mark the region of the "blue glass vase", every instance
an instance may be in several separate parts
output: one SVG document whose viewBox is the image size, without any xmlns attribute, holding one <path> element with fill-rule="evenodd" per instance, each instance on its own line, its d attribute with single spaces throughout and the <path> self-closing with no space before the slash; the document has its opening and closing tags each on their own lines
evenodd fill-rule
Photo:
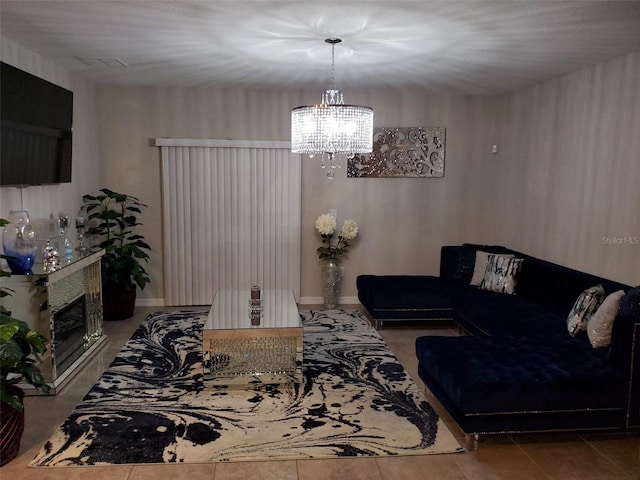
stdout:
<svg viewBox="0 0 640 480">
<path fill-rule="evenodd" d="M 37 247 L 36 242 L 36 234 L 30 222 L 28 211 L 11 211 L 9 215 L 9 219 L 11 223 L 5 226 L 2 238 L 4 253 L 8 257 L 6 260 L 13 274 L 31 274 L 33 265 L 35 261 Z"/>
</svg>

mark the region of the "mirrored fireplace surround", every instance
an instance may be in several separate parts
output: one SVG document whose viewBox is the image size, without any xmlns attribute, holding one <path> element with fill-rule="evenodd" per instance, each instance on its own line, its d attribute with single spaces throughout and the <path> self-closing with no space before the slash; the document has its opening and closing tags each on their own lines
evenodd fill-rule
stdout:
<svg viewBox="0 0 640 480">
<path fill-rule="evenodd" d="M 39 366 L 47 382 L 51 388 L 50 394 L 56 394 L 71 377 L 103 346 L 107 339 L 103 332 L 102 297 L 100 259 L 104 254 L 104 250 L 90 255 L 78 257 L 57 271 L 45 274 L 40 263 L 33 266 L 33 275 L 15 275 L 3 278 L 3 284 L 14 290 L 14 294 L 6 299 L 7 308 L 12 311 L 12 316 L 26 322 L 47 339 L 47 350 Z M 27 395 L 40 393 L 28 384 L 20 385 Z"/>
</svg>

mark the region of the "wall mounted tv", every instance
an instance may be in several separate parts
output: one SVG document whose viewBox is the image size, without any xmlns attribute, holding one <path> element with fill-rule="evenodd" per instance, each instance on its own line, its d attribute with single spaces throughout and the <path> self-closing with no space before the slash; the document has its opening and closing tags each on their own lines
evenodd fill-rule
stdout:
<svg viewBox="0 0 640 480">
<path fill-rule="evenodd" d="M 0 62 L 0 116 L 1 120 L 0 157 L 0 185 L 35 185 L 71 182 L 72 146 L 73 92 L 16 68 L 10 65 Z"/>
</svg>

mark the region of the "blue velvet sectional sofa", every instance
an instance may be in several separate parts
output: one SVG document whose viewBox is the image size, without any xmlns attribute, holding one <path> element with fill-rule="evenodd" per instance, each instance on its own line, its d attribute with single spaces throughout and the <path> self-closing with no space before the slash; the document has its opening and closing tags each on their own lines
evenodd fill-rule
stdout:
<svg viewBox="0 0 640 480">
<path fill-rule="evenodd" d="M 461 336 L 425 336 L 417 339 L 416 346 L 420 377 L 451 415 L 465 433 L 474 435 L 488 433 L 607 429 L 620 430 L 640 427 L 640 289 L 568 268 L 503 247 L 465 244 L 460 246 L 444 246 L 441 252 L 440 276 L 384 276 L 362 275 L 357 278 L 358 297 L 374 321 L 452 319 L 468 334 Z M 596 285 L 602 285 L 606 296 L 621 289 L 625 292 L 613 325 L 610 347 L 593 348 L 585 331 L 571 337 L 567 328 L 567 318 L 580 293 Z M 478 250 L 523 259 L 514 294 L 491 292 L 470 284 Z"/>
</svg>

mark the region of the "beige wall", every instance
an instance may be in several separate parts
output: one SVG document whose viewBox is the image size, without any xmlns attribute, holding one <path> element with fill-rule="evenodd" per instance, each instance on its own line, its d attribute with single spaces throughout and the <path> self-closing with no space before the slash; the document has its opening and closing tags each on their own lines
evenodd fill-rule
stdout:
<svg viewBox="0 0 640 480">
<path fill-rule="evenodd" d="M 487 212 L 481 205 L 491 192 L 485 189 L 486 181 L 492 174 L 486 163 L 493 161 L 488 152 L 495 135 L 498 101 L 491 97 L 435 96 L 420 90 L 401 92 L 388 90 L 372 92 L 344 92 L 349 102 L 368 104 L 374 108 L 376 126 L 408 126 L 419 125 L 447 127 L 447 159 L 445 179 L 347 179 L 344 167 L 334 180 L 328 180 L 319 166 L 319 160 L 304 157 L 302 188 L 302 298 L 320 297 L 320 263 L 314 250 L 321 244 L 313 226 L 318 215 L 334 208 L 338 210 L 339 219 L 354 218 L 361 224 L 361 235 L 344 261 L 345 273 L 343 296 L 356 297 L 355 276 L 361 273 L 437 273 L 439 248 L 444 243 L 458 243 L 466 240 L 483 241 L 483 217 Z M 150 142 L 156 137 L 245 139 L 252 140 L 290 140 L 290 112 L 293 107 L 318 100 L 319 92 L 240 90 L 97 86 L 102 164 L 108 166 L 105 186 L 139 196 L 149 207 L 144 216 L 144 232 L 155 252 L 149 269 L 153 282 L 139 295 L 152 304 L 162 297 L 160 161 L 158 149 Z"/>
<path fill-rule="evenodd" d="M 490 174 L 490 145 L 495 142 L 496 99 L 489 97 L 437 96 L 416 90 L 408 93 L 383 92 L 364 98 L 362 102 L 374 108 L 376 126 L 404 127 L 409 126 L 442 126 L 447 127 L 445 177 L 441 179 L 351 179 L 343 171 L 333 180 L 324 179 L 317 161 L 307 160 L 303 172 L 303 232 L 302 241 L 303 269 L 302 286 L 303 296 L 319 296 L 321 291 L 319 274 L 321 263 L 314 254 L 320 243 L 313 226 L 317 215 L 337 208 L 339 219 L 354 218 L 360 223 L 360 237 L 343 263 L 345 270 L 344 296 L 356 296 L 355 279 L 358 274 L 438 274 L 441 245 L 486 240 L 482 228 L 488 211 L 482 206 L 491 193 L 486 187 Z"/>
<path fill-rule="evenodd" d="M 95 189 L 101 183 L 97 149 L 97 135 L 99 128 L 96 120 L 95 87 L 59 68 L 52 62 L 25 48 L 5 37 L 1 37 L 1 57 L 2 61 L 68 89 L 74 92 L 73 133 L 73 159 L 72 182 L 64 184 L 18 188 L 14 187 L 0 187 L 0 215 L 5 219 L 11 210 L 28 210 L 32 219 L 49 218 L 50 214 L 56 214 L 61 210 L 67 210 L 71 216 L 75 217 L 82 203 L 82 195 Z"/>
<path fill-rule="evenodd" d="M 492 209 L 497 214 L 489 229 L 494 232 L 492 240 L 552 261 L 634 285 L 640 284 L 640 53 L 635 53 L 534 86 L 504 97 L 500 109 L 501 151 L 495 161 L 495 175 L 488 187 L 495 192 Z"/>
<path fill-rule="evenodd" d="M 444 179 L 347 179 L 343 168 L 334 180 L 325 179 L 316 159 L 303 158 L 302 298 L 320 297 L 320 264 L 314 252 L 320 242 L 312 226 L 317 215 L 335 208 L 341 220 L 350 216 L 360 223 L 362 233 L 345 262 L 344 297 L 355 297 L 355 277 L 361 273 L 436 274 L 440 245 L 465 242 L 500 243 L 551 260 L 631 284 L 640 283 L 640 245 L 625 243 L 640 237 L 640 138 L 637 131 L 640 124 L 640 54 L 636 53 L 501 97 L 432 95 L 422 90 L 344 91 L 348 102 L 373 106 L 376 126 L 443 126 L 447 128 L 447 159 Z M 106 187 L 138 195 L 150 208 L 143 215 L 144 231 L 154 250 L 149 270 L 153 281 L 139 296 L 144 303 L 157 304 L 163 298 L 159 151 L 150 142 L 157 137 L 215 138 L 261 140 L 289 140 L 290 108 L 318 101 L 320 91 L 299 91 L 91 86 L 12 41 L 2 37 L 2 60 L 75 91 L 73 183 L 54 186 L 0 189 L 0 213 L 24 207 L 37 219 L 64 209 L 76 212 L 82 194 Z M 499 144 L 499 155 L 490 154 L 491 144 Z"/>
<path fill-rule="evenodd" d="M 340 219 L 351 217 L 359 221 L 362 234 L 343 263 L 345 271 L 344 297 L 355 297 L 355 277 L 361 273 L 390 274 L 436 274 L 440 245 L 465 242 L 500 243 L 550 260 L 632 284 L 639 283 L 640 245 L 624 243 L 640 236 L 639 140 L 636 127 L 639 123 L 638 79 L 639 54 L 633 54 L 502 97 L 436 96 L 422 90 L 345 92 L 348 101 L 373 106 L 376 126 L 445 126 L 447 130 L 447 159 L 444 179 L 347 179 L 344 168 L 333 181 L 325 178 L 316 159 L 303 158 L 302 298 L 320 297 L 319 273 L 321 264 L 314 253 L 320 241 L 312 226 L 317 215 L 336 208 Z M 154 282 L 140 295 L 152 303 L 162 298 L 161 232 L 159 152 L 149 141 L 157 136 L 288 141 L 291 107 L 316 101 L 316 91 L 270 91 L 98 86 L 102 165 L 108 166 L 106 186 L 138 194 L 151 207 L 145 214 L 145 232 L 155 251 L 150 270 Z M 499 154 L 490 154 L 491 144 L 499 144 Z"/>
</svg>

